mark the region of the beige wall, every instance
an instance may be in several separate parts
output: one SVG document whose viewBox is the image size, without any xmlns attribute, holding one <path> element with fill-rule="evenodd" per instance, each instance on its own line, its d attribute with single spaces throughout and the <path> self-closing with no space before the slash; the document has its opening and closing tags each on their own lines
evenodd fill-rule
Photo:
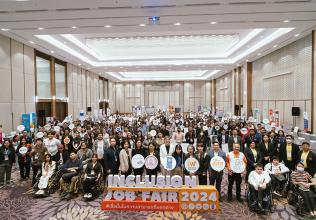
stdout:
<svg viewBox="0 0 316 220">
<path fill-rule="evenodd" d="M 311 95 L 312 91 L 311 87 L 312 47 L 312 41 L 311 35 L 307 36 L 257 60 L 253 62 L 253 76 L 252 81 L 253 85 L 252 94 L 252 107 L 261 109 L 261 119 L 267 116 L 269 108 L 280 110 L 281 123 L 287 126 L 291 126 L 293 123 L 293 118 L 291 115 L 291 110 L 293 106 L 300 107 L 301 116 L 297 117 L 296 125 L 303 129 L 303 112 L 307 112 L 310 119 L 311 115 Z M 309 120 L 309 129 L 311 124 L 311 120 Z"/>
<path fill-rule="evenodd" d="M 21 124 L 21 115 L 24 113 L 35 112 L 35 90 L 34 53 L 34 49 L 4 36 L 0 35 L 0 76 L 1 80 L 0 107 L 0 122 L 3 126 L 4 132 L 15 130 L 18 125 Z"/>
<path fill-rule="evenodd" d="M 219 110 L 223 110 L 225 114 L 226 113 L 230 113 L 233 114 L 233 81 L 232 72 L 230 72 L 216 79 L 216 108 Z"/>
<path fill-rule="evenodd" d="M 132 110 L 132 106 L 137 105 L 163 105 L 167 106 L 172 105 L 176 107 L 181 107 L 183 111 L 187 112 L 192 111 L 197 111 L 198 105 L 206 106 L 210 106 L 211 100 L 211 92 L 210 94 L 211 85 L 210 81 L 185 81 L 151 82 L 113 82 L 109 81 L 109 97 L 111 110 L 114 111 L 118 110 L 121 113 L 130 113 Z"/>
</svg>

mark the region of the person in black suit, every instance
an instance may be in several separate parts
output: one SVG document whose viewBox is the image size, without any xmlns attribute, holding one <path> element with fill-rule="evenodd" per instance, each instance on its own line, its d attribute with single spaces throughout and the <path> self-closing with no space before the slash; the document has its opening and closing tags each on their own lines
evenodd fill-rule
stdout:
<svg viewBox="0 0 316 220">
<path fill-rule="evenodd" d="M 285 166 L 289 168 L 290 170 L 291 171 L 295 170 L 295 167 L 298 162 L 298 158 L 299 148 L 296 144 L 293 143 L 293 137 L 290 135 L 286 135 L 286 143 L 281 144 L 279 151 L 279 160 L 285 164 Z"/>
<path fill-rule="evenodd" d="M 217 136 L 217 140 L 219 144 L 220 148 L 222 148 L 222 144 L 224 144 L 228 143 L 229 136 L 225 130 L 226 129 L 221 129 L 221 133 L 218 135 Z"/>
<path fill-rule="evenodd" d="M 235 127 L 232 131 L 232 135 L 229 137 L 228 142 L 228 148 L 229 152 L 233 151 L 233 145 L 236 143 L 238 143 L 240 147 L 240 152 L 244 152 L 244 148 L 243 146 L 241 137 L 238 135 L 238 131 Z"/>
<path fill-rule="evenodd" d="M 207 173 L 208 165 L 210 162 L 210 158 L 208 154 L 206 152 L 205 154 L 203 143 L 199 143 L 198 142 L 197 147 L 196 157 L 199 162 L 199 168 L 196 174 L 198 175 L 199 183 L 199 185 L 207 185 Z"/>
<path fill-rule="evenodd" d="M 273 144 L 271 144 L 269 137 L 267 134 L 264 134 L 262 140 L 262 141 L 259 145 L 259 150 L 261 153 L 263 158 L 262 159 L 262 165 L 264 166 L 268 163 L 269 163 L 272 158 L 275 154 L 275 148 Z"/>
<path fill-rule="evenodd" d="M 251 142 L 253 142 L 253 141 L 257 144 L 259 144 L 259 141 L 256 135 L 255 129 L 252 127 L 249 128 L 249 133 L 250 134 L 246 135 L 245 140 L 245 144 L 246 142 L 247 147 L 250 147 Z"/>
<path fill-rule="evenodd" d="M 251 141 L 253 142 L 250 142 L 250 146 L 246 148 L 245 149 L 245 156 L 247 160 L 246 173 L 246 182 L 248 182 L 248 177 L 251 171 L 255 170 L 256 163 L 257 164 L 261 164 L 262 162 L 262 155 L 260 149 L 259 151 L 257 145 L 255 141 Z"/>
<path fill-rule="evenodd" d="M 105 172 L 103 173 L 110 174 L 118 174 L 119 162 L 119 156 L 120 148 L 119 150 L 116 144 L 116 141 L 114 137 L 111 137 L 110 140 L 110 147 L 105 149 L 104 154 L 104 164 Z"/>
<path fill-rule="evenodd" d="M 56 164 L 57 169 L 61 168 L 67 161 L 68 160 L 70 155 L 69 151 L 64 150 L 64 146 L 63 145 L 59 145 L 58 147 L 58 151 L 56 155 L 55 154 Z"/>
<path fill-rule="evenodd" d="M 298 161 L 302 162 L 304 165 L 305 170 L 313 177 L 316 172 L 316 155 L 314 152 L 310 151 L 310 144 L 307 142 L 303 142 L 301 146 L 302 146 L 302 150 L 299 152 L 298 157 Z"/>
</svg>

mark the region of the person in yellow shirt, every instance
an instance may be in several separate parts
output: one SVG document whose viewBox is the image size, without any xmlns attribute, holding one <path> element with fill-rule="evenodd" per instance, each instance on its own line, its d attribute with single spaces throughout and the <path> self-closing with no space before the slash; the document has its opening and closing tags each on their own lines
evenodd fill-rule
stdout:
<svg viewBox="0 0 316 220">
<path fill-rule="evenodd" d="M 282 161 L 285 165 L 287 167 L 291 170 L 295 170 L 295 167 L 299 159 L 297 156 L 299 152 L 299 147 L 295 144 L 293 142 L 293 137 L 290 135 L 286 135 L 286 143 L 281 144 L 279 151 L 279 159 L 281 163 Z"/>
<path fill-rule="evenodd" d="M 316 154 L 310 150 L 310 144 L 307 142 L 303 142 L 301 146 L 302 150 L 299 152 L 298 156 L 298 160 L 304 164 L 304 167 L 307 172 L 313 177 L 316 172 Z"/>
</svg>

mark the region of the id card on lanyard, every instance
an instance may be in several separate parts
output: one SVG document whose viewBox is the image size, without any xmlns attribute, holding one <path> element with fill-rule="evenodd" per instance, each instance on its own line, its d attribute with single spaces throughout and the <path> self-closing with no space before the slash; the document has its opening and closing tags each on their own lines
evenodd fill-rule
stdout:
<svg viewBox="0 0 316 220">
<path fill-rule="evenodd" d="M 9 153 L 8 151 L 10 150 L 5 150 L 4 155 L 4 160 L 7 161 L 9 160 L 8 152 Z"/>
</svg>

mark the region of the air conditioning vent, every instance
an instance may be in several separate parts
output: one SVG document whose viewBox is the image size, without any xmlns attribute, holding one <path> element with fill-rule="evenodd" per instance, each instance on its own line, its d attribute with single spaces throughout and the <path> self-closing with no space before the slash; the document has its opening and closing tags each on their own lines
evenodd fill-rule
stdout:
<svg viewBox="0 0 316 220">
<path fill-rule="evenodd" d="M 266 4 L 266 2 L 230 2 L 229 5 L 259 5 Z"/>
<path fill-rule="evenodd" d="M 176 7 L 176 5 L 159 5 L 155 6 L 143 6 L 140 8 L 167 8 Z"/>
<path fill-rule="evenodd" d="M 289 1 L 283 0 L 285 1 L 275 1 L 274 3 L 280 4 L 284 4 L 297 3 L 311 2 L 311 0 L 297 0 Z"/>
<path fill-rule="evenodd" d="M 121 7 L 99 7 L 96 9 L 103 10 L 112 10 L 115 9 L 113 10 L 122 9 L 131 9 L 134 7 L 128 6 L 123 6 Z"/>
<path fill-rule="evenodd" d="M 56 9 L 56 11 L 83 11 L 90 10 L 90 8 L 69 8 L 65 9 Z"/>
<path fill-rule="evenodd" d="M 192 7 L 193 6 L 217 6 L 222 4 L 219 3 L 203 3 L 199 4 L 184 4 L 184 6 Z"/>
<path fill-rule="evenodd" d="M 40 9 L 38 10 L 19 10 L 14 12 L 19 13 L 26 13 L 41 12 L 48 12 L 48 10 L 46 9 Z"/>
</svg>

